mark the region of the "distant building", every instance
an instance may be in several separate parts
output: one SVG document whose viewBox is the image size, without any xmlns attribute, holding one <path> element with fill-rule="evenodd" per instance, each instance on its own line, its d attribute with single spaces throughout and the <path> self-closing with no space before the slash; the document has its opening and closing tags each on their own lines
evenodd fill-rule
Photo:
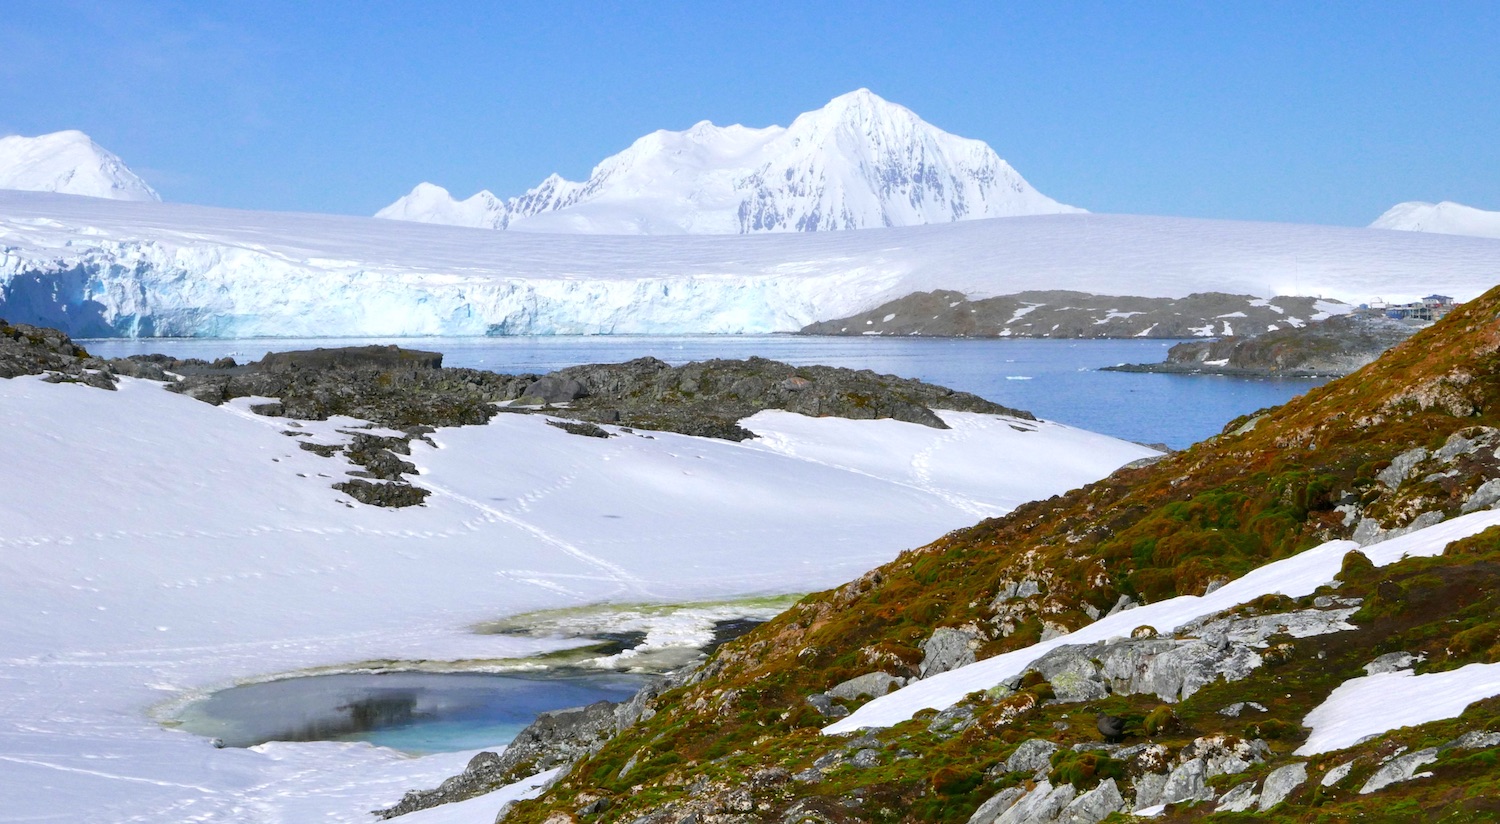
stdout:
<svg viewBox="0 0 1500 824">
<path fill-rule="evenodd" d="M 1389 304 L 1377 298 L 1369 305 L 1371 310 L 1383 312 L 1387 317 L 1404 320 L 1435 321 L 1443 317 L 1457 305 L 1452 296 L 1434 294 L 1424 297 L 1419 301 L 1403 304 Z"/>
</svg>

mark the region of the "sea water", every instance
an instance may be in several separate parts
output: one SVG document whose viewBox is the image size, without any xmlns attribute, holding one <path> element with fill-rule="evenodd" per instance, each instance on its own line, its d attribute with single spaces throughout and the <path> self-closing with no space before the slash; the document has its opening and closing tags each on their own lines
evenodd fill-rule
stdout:
<svg viewBox="0 0 1500 824">
<path fill-rule="evenodd" d="M 1182 448 L 1217 433 L 1234 417 L 1283 403 L 1323 382 L 1315 379 L 1258 379 L 1098 371 L 1106 365 L 1160 362 L 1174 341 L 1150 340 L 954 339 L 895 337 L 816 337 L 781 335 L 746 336 L 636 336 L 331 339 L 102 339 L 81 342 L 94 354 L 109 358 L 154 352 L 210 360 L 228 356 L 244 364 L 272 351 L 387 343 L 442 352 L 446 366 L 477 368 L 506 373 L 541 373 L 584 363 L 609 363 L 652 355 L 674 365 L 702 359 L 759 356 L 799 365 L 824 364 L 911 377 L 971 393 L 1052 420 L 1133 441 Z"/>
<path fill-rule="evenodd" d="M 507 744 L 542 712 L 606 701 L 625 701 L 645 684 L 645 676 L 615 673 L 574 675 L 396 672 L 383 674 L 355 673 L 308 676 L 238 686 L 216 692 L 186 707 L 177 719 L 182 730 L 216 739 L 226 747 L 247 747 L 271 741 L 364 741 L 412 753 L 457 752 Z"/>
</svg>

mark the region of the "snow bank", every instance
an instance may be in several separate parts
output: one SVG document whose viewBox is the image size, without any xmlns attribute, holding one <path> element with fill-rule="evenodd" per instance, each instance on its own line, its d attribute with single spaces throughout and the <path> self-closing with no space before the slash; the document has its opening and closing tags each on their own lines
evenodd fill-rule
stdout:
<svg viewBox="0 0 1500 824">
<path fill-rule="evenodd" d="M 825 733 L 844 733 L 867 727 L 887 727 L 909 719 L 920 709 L 947 709 L 972 692 L 991 688 L 1018 674 L 1048 651 L 1062 645 L 1090 643 L 1128 635 L 1137 627 L 1149 625 L 1164 635 L 1194 620 L 1273 593 L 1299 598 L 1332 581 L 1348 551 L 1360 548 L 1376 566 L 1384 566 L 1408 556 L 1438 556 L 1449 543 L 1500 524 L 1500 511 L 1475 512 L 1388 541 L 1362 548 L 1351 541 L 1333 541 L 1257 569 L 1205 596 L 1182 596 L 1132 609 L 1101 619 L 1073 633 L 990 658 L 912 684 L 866 704 L 848 716 L 824 728 Z M 1494 680 L 1489 694 L 1500 694 L 1500 680 Z"/>
<path fill-rule="evenodd" d="M 142 381 L 123 380 L 118 393 L 22 378 L 0 381 L 0 450 L 6 457 L 0 536 L 0 791 L 8 816 L 31 819 L 180 822 L 359 820 L 365 812 L 462 769 L 454 756 L 410 758 L 366 745 L 275 744 L 250 750 L 215 750 L 200 738 L 160 727 L 148 715 L 236 681 L 370 660 L 490 660 L 520 657 L 568 645 L 565 641 L 470 633 L 471 625 L 525 612 L 602 603 L 680 602 L 827 588 L 987 513 L 1082 484 L 1150 451 L 1062 426 L 946 412 L 952 431 L 888 421 L 812 420 L 781 412 L 762 413 L 746 424 L 765 438 L 740 444 L 659 432 L 603 439 L 572 436 L 532 416 L 500 415 L 488 426 L 439 430 L 436 449 L 415 442 L 412 457 L 432 493 L 426 506 L 390 511 L 354 504 L 329 485 L 350 466 L 298 448 L 301 441 L 333 442 L 354 421 L 292 422 L 251 415 L 248 398 L 215 408 Z M 1056 464 L 1028 478 L 1050 453 Z"/>
<path fill-rule="evenodd" d="M 124 203 L 37 193 L 0 192 L 0 317 L 19 312 L 79 335 L 175 335 L 212 337 L 755 333 L 797 330 L 811 322 L 853 315 L 916 291 L 951 288 L 977 298 L 1034 290 L 1070 289 L 1094 293 L 1176 297 L 1209 289 L 1255 295 L 1321 295 L 1357 304 L 1378 295 L 1394 301 L 1439 292 L 1467 300 L 1490 287 L 1500 266 L 1500 241 L 1331 227 L 1088 214 L 1017 217 L 902 228 L 747 236 L 619 237 L 500 232 L 361 218 L 238 211 L 177 204 Z"/>
<path fill-rule="evenodd" d="M 1366 738 L 1392 730 L 1459 716 L 1473 702 L 1500 694 L 1500 664 L 1475 664 L 1453 670 L 1416 676 L 1410 669 L 1351 679 L 1335 689 L 1325 702 L 1310 712 L 1302 723 L 1314 730 L 1305 743 L 1295 751 L 1296 755 L 1309 756 L 1353 746 Z"/>
</svg>

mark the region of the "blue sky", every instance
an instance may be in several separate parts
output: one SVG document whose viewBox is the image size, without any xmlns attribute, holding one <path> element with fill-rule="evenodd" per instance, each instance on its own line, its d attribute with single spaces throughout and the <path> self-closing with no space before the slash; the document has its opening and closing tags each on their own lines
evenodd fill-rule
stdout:
<svg viewBox="0 0 1500 824">
<path fill-rule="evenodd" d="M 782 124 L 842 93 L 865 86 L 949 132 L 985 140 L 1046 195 L 1096 211 L 1363 225 L 1397 201 L 1448 199 L 1500 210 L 1500 2 L 1401 3 L 756 3 L 76 2 L 8 0 L 0 20 L 0 133 L 34 134 L 77 127 L 120 155 L 170 200 L 248 208 L 369 214 L 427 179 L 465 196 L 480 188 L 515 196 L 554 171 L 578 180 L 598 161 L 655 128 L 684 129 L 700 119 L 757 126 Z"/>
</svg>

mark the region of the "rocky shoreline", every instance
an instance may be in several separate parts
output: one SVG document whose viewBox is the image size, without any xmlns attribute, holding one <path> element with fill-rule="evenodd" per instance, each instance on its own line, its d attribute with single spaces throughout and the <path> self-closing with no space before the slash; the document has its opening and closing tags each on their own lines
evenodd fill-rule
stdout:
<svg viewBox="0 0 1500 824">
<path fill-rule="evenodd" d="M 1254 336 L 1232 336 L 1213 341 L 1189 341 L 1172 346 L 1162 364 L 1126 364 L 1104 367 L 1105 371 L 1245 377 L 1289 378 L 1339 377 L 1350 373 L 1374 361 L 1385 351 L 1407 339 L 1429 324 L 1415 324 L 1378 315 L 1350 314 L 1315 322 L 1299 328 L 1277 330 Z"/>
</svg>

